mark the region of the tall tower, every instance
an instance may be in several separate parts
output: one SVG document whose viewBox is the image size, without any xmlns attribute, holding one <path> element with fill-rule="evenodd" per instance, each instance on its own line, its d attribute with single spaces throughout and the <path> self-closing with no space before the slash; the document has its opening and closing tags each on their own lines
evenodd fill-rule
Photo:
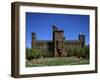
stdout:
<svg viewBox="0 0 100 80">
<path fill-rule="evenodd" d="M 34 32 L 33 31 L 31 35 L 32 35 L 31 47 L 32 48 L 36 47 L 35 46 L 36 37 L 36 33 Z"/>
<path fill-rule="evenodd" d="M 80 33 L 79 36 L 79 40 L 83 48 L 85 45 L 85 35 L 84 35 Z"/>
<path fill-rule="evenodd" d="M 56 57 L 60 57 L 64 55 L 64 49 L 63 51 L 64 47 L 64 43 L 63 45 L 64 41 L 63 34 L 64 31 L 62 30 L 58 30 L 58 29 L 53 27 L 53 31 L 54 29 L 53 34 L 53 38 L 54 50 L 54 56 Z"/>
</svg>

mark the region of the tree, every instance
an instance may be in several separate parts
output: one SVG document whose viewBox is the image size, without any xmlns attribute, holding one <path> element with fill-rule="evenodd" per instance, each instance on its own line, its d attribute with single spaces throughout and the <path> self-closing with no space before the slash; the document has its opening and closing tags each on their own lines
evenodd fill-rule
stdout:
<svg viewBox="0 0 100 80">
<path fill-rule="evenodd" d="M 39 59 L 41 57 L 41 53 L 39 49 L 32 49 L 32 52 L 34 59 Z"/>
<path fill-rule="evenodd" d="M 26 48 L 26 58 L 27 60 L 31 60 L 35 57 L 32 55 L 32 49 L 30 48 Z"/>
<path fill-rule="evenodd" d="M 89 47 L 84 47 L 83 49 L 84 51 L 83 58 L 85 58 L 89 59 Z"/>
<path fill-rule="evenodd" d="M 36 49 L 26 48 L 26 56 L 27 60 L 37 59 L 41 57 L 41 53 L 40 50 Z"/>
<path fill-rule="evenodd" d="M 80 57 L 89 59 L 89 48 L 88 47 L 84 47 L 82 48 L 78 48 L 77 51 L 77 57 L 79 57 L 80 59 Z"/>
</svg>

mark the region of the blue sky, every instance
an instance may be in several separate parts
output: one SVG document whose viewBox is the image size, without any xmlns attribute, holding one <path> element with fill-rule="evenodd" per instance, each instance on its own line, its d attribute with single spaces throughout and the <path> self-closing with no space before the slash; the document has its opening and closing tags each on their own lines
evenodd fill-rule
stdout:
<svg viewBox="0 0 100 80">
<path fill-rule="evenodd" d="M 66 40 L 74 40 L 78 39 L 78 36 L 80 32 L 81 32 L 81 33 L 86 35 L 86 44 L 89 44 L 89 15 L 80 15 L 64 14 L 53 14 L 49 13 L 51 14 L 47 13 L 36 13 L 26 12 L 26 47 L 29 47 L 30 49 L 31 45 L 31 32 L 35 32 L 38 40 L 52 40 L 52 25 L 56 25 L 59 29 L 63 29 L 64 31 L 64 35 L 66 38 Z"/>
</svg>

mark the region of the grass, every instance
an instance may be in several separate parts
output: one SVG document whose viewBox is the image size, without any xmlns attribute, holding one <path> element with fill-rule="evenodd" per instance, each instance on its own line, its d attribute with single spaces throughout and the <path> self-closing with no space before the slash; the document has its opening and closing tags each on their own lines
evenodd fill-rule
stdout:
<svg viewBox="0 0 100 80">
<path fill-rule="evenodd" d="M 37 60 L 33 61 L 35 60 L 29 61 L 26 63 L 26 67 L 35 67 L 48 66 L 52 66 L 65 65 L 76 65 L 89 64 L 89 60 L 85 59 L 81 59 L 74 57 L 59 57 L 55 58 L 41 58 Z"/>
</svg>

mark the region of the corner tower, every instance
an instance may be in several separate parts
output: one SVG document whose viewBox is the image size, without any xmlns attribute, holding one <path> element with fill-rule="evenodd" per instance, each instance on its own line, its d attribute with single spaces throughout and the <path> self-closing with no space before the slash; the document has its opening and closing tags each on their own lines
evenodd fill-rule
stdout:
<svg viewBox="0 0 100 80">
<path fill-rule="evenodd" d="M 79 40 L 83 48 L 85 45 L 85 35 L 84 35 L 80 33 L 79 36 Z"/>
<path fill-rule="evenodd" d="M 35 47 L 36 37 L 36 33 L 34 32 L 31 33 L 32 37 L 31 46 L 31 48 L 34 48 Z"/>
</svg>

